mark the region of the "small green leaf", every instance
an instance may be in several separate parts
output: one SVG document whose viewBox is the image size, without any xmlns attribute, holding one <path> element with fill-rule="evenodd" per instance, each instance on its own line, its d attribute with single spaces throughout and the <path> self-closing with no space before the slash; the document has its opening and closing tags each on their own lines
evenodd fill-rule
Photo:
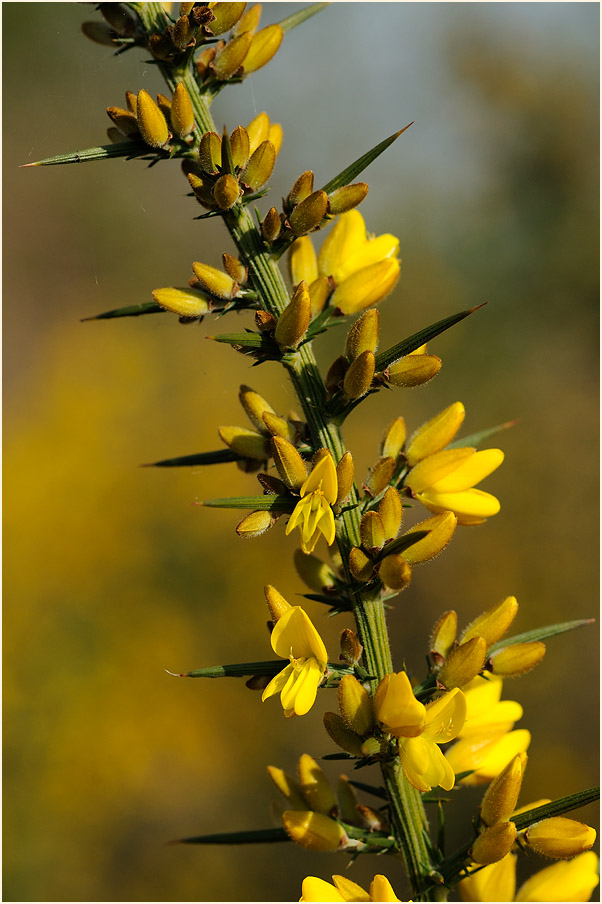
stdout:
<svg viewBox="0 0 602 904">
<path fill-rule="evenodd" d="M 407 126 L 382 141 L 360 157 L 322 187 L 323 192 L 330 193 L 337 189 L 349 184 L 365 169 L 387 149 L 398 137 L 410 127 L 413 123 L 409 123 Z"/>
<path fill-rule="evenodd" d="M 177 677 L 183 677 L 196 678 L 200 677 L 209 678 L 236 677 L 238 678 L 259 675 L 273 676 L 283 669 L 283 660 L 257 662 L 229 664 L 192 670 L 185 673 L 168 672 Z"/>
<path fill-rule="evenodd" d="M 537 628 L 519 635 L 503 639 L 492 645 L 488 650 L 488 656 L 510 645 L 520 643 L 526 643 L 536 641 L 542 641 L 554 636 L 565 633 L 578 628 L 595 623 L 595 619 L 579 619 Z"/>
<path fill-rule="evenodd" d="M 600 795 L 600 787 L 595 787 L 563 797 L 544 805 L 528 810 L 511 818 L 520 832 L 534 823 L 544 819 L 559 816 L 598 800 Z"/>
<path fill-rule="evenodd" d="M 167 311 L 155 302 L 147 302 L 141 304 L 128 306 L 107 311 L 100 314 L 82 318 L 81 322 L 104 319 L 110 319 L 122 317 L 128 317 L 139 316 L 147 314 L 162 313 Z"/>
<path fill-rule="evenodd" d="M 145 143 L 130 140 L 122 142 L 90 148 L 75 152 L 71 152 L 43 159 L 39 161 L 22 165 L 22 168 L 37 166 L 70 164 L 110 158 L 121 157 L 134 158 L 151 153 L 151 149 Z"/>
<path fill-rule="evenodd" d="M 330 4 L 325 2 L 323 3 L 318 3 L 305 7 L 282 20 L 278 23 L 285 34 L 325 8 Z"/>
<path fill-rule="evenodd" d="M 380 372 L 395 361 L 415 350 L 483 306 L 483 304 L 450 316 L 427 327 L 415 334 L 376 356 L 376 371 Z"/>
<path fill-rule="evenodd" d="M 513 420 L 474 433 L 467 436 L 462 437 L 447 445 L 446 449 L 478 446 L 486 440 L 499 433 L 516 425 L 519 420 Z"/>
<path fill-rule="evenodd" d="M 252 349 L 262 349 L 271 350 L 278 347 L 267 336 L 251 331 L 238 334 L 221 334 L 214 336 L 209 336 L 206 338 L 219 342 L 228 344 L 236 347 Z"/>
<path fill-rule="evenodd" d="M 218 508 L 273 511 L 285 513 L 291 513 L 295 506 L 295 501 L 293 497 L 285 495 L 263 495 L 261 496 L 237 497 L 219 498 L 205 501 L 200 504 L 206 507 L 213 507 Z"/>
<path fill-rule="evenodd" d="M 414 544 L 428 535 L 430 531 L 425 530 L 421 531 L 414 531 L 388 543 L 382 548 L 373 560 L 375 564 L 381 561 L 390 554 L 402 552 Z"/>
<path fill-rule="evenodd" d="M 219 450 L 187 455 L 159 461 L 142 465 L 142 467 L 175 467 L 205 465 L 224 463 L 228 463 L 240 460 L 241 457 L 228 448 Z"/>
<path fill-rule="evenodd" d="M 248 844 L 263 843 L 290 842 L 291 840 L 283 828 L 269 828 L 269 829 L 202 835 L 185 838 L 170 842 L 170 844 Z"/>
</svg>

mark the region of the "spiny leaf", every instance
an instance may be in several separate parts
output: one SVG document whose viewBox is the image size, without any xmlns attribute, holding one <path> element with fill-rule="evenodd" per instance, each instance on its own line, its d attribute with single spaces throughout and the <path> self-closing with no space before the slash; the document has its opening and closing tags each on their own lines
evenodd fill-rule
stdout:
<svg viewBox="0 0 602 904">
<path fill-rule="evenodd" d="M 273 346 L 277 348 L 274 343 L 270 341 L 268 337 L 258 333 L 251 331 L 246 333 L 234 334 L 221 334 L 214 336 L 207 336 L 206 338 L 219 342 L 224 343 L 243 348 L 258 349 L 267 349 Z"/>
<path fill-rule="evenodd" d="M 488 650 L 489 655 L 513 644 L 537 641 L 542 641 L 554 636 L 588 625 L 595 623 L 595 619 L 579 619 L 537 628 L 519 635 L 503 639 L 492 645 Z"/>
<path fill-rule="evenodd" d="M 159 461 L 142 465 L 142 467 L 174 467 L 204 465 L 223 463 L 228 463 L 240 460 L 240 457 L 230 449 L 221 449 L 219 450 L 187 455 Z"/>
<path fill-rule="evenodd" d="M 389 543 L 382 548 L 374 559 L 375 564 L 379 562 L 389 554 L 402 552 L 414 544 L 428 535 L 430 531 L 413 531 Z"/>
<path fill-rule="evenodd" d="M 155 302 L 147 302 L 141 304 L 128 306 L 111 310 L 95 315 L 89 317 L 81 318 L 81 322 L 103 319 L 110 319 L 122 317 L 128 317 L 139 316 L 147 314 L 162 313 L 166 310 Z"/>
<path fill-rule="evenodd" d="M 283 828 L 268 828 L 270 829 L 254 830 L 237 832 L 213 834 L 189 837 L 169 842 L 169 844 L 248 844 L 263 843 L 290 842 L 291 840 Z"/>
<path fill-rule="evenodd" d="M 274 496 L 266 495 L 260 496 L 220 498 L 205 501 L 199 504 L 208 507 L 233 509 L 243 509 L 273 511 L 288 513 L 292 512 L 295 506 L 295 501 L 292 497 L 284 495 L 278 495 Z"/>
<path fill-rule="evenodd" d="M 384 800 L 388 800 L 389 799 L 385 788 L 381 787 L 377 787 L 366 783 L 360 782 L 350 779 L 350 784 L 356 788 Z"/>
<path fill-rule="evenodd" d="M 478 431 L 472 434 L 460 438 L 449 444 L 445 448 L 458 448 L 478 446 L 482 443 L 498 433 L 510 428 L 514 426 L 518 423 L 518 419 L 511 421 Z"/>
<path fill-rule="evenodd" d="M 196 678 L 200 677 L 209 678 L 236 677 L 246 677 L 258 675 L 274 676 L 283 669 L 283 664 L 282 660 L 229 664 L 198 669 L 189 671 L 185 673 L 179 673 L 169 672 L 169 674 L 179 677 L 185 677 Z"/>
<path fill-rule="evenodd" d="M 85 162 L 100 159 L 120 157 L 132 158 L 151 153 L 151 149 L 145 143 L 128 140 L 123 142 L 95 147 L 54 156 L 33 163 L 23 164 L 22 168 L 37 166 L 56 165 Z"/>
<path fill-rule="evenodd" d="M 321 189 L 327 193 L 330 193 L 337 189 L 349 184 L 381 154 L 404 132 L 413 124 L 409 123 L 407 126 L 393 134 L 375 146 L 352 163 L 326 184 Z"/>
<path fill-rule="evenodd" d="M 325 8 L 330 4 L 325 2 L 323 3 L 318 3 L 305 7 L 282 20 L 278 23 L 285 34 Z"/>
<path fill-rule="evenodd" d="M 393 362 L 415 350 L 477 310 L 485 305 L 479 305 L 438 321 L 376 356 L 376 372 L 382 371 Z"/>
<path fill-rule="evenodd" d="M 528 810 L 515 816 L 512 820 L 520 831 L 535 823 L 544 819 L 559 816 L 598 800 L 600 795 L 600 787 L 595 787 L 560 798 L 542 806 Z"/>
</svg>

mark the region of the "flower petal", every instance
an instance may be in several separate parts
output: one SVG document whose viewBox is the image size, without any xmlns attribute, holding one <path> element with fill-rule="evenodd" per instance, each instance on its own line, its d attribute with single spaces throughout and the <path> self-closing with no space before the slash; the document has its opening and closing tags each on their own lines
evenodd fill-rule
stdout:
<svg viewBox="0 0 602 904">
<path fill-rule="evenodd" d="M 476 485 L 500 466 L 504 459 L 504 453 L 498 449 L 489 449 L 476 452 L 449 475 L 436 482 L 431 488 L 438 493 L 454 493 L 469 489 Z"/>
<path fill-rule="evenodd" d="M 456 688 L 435 701 L 426 706 L 426 722 L 423 737 L 437 743 L 445 743 L 455 738 L 462 729 L 466 716 L 466 700 L 460 688 Z"/>
<path fill-rule="evenodd" d="M 295 659 L 313 657 L 325 668 L 327 661 L 327 651 L 321 638 L 306 612 L 302 607 L 296 606 L 287 611 L 277 622 L 271 636 L 271 642 L 272 648 L 277 655 L 287 660 L 291 654 Z"/>
<path fill-rule="evenodd" d="M 262 702 L 274 695 L 282 691 L 283 688 L 289 679 L 291 671 L 293 670 L 293 666 L 289 664 L 271 680 L 263 692 L 262 697 Z"/>
</svg>

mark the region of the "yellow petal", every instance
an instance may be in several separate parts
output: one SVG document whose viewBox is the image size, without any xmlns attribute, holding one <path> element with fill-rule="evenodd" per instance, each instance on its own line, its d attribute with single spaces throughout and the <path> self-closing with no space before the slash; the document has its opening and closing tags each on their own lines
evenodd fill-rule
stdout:
<svg viewBox="0 0 602 904">
<path fill-rule="evenodd" d="M 345 314 L 354 314 L 382 301 L 393 289 L 399 277 L 400 265 L 398 258 L 389 258 L 359 269 L 343 280 L 336 288 L 331 300 L 333 307 L 338 308 Z"/>
<path fill-rule="evenodd" d="M 592 852 L 586 852 L 567 862 L 559 862 L 538 872 L 527 880 L 520 888 L 516 896 L 516 902 L 548 902 L 561 901 L 582 902 L 589 901 L 592 892 L 599 882 L 599 877 L 597 873 L 598 857 Z"/>
<path fill-rule="evenodd" d="M 398 902 L 401 900 L 396 897 L 392 887 L 388 879 L 384 875 L 376 874 L 370 887 L 370 899 L 374 902 Z"/>
<path fill-rule="evenodd" d="M 475 453 L 473 448 L 460 448 L 440 451 L 426 457 L 413 467 L 405 481 L 406 485 L 416 494 L 426 490 L 455 470 Z"/>
<path fill-rule="evenodd" d="M 325 497 L 331 505 L 336 502 L 337 494 L 337 481 L 336 468 L 332 457 L 330 453 L 322 457 L 314 467 L 301 487 L 300 493 L 302 497 L 311 492 L 321 489 Z"/>
<path fill-rule="evenodd" d="M 501 465 L 504 459 L 504 453 L 498 449 L 489 449 L 475 452 L 472 456 L 446 477 L 433 484 L 433 489 L 438 493 L 456 493 L 473 487 L 490 474 Z"/>
<path fill-rule="evenodd" d="M 325 667 L 327 660 L 327 652 L 322 640 L 306 612 L 301 607 L 297 606 L 285 612 L 276 624 L 271 636 L 271 642 L 272 648 L 277 655 L 287 660 L 291 654 L 296 659 L 313 657 Z"/>
<path fill-rule="evenodd" d="M 473 523 L 476 518 L 478 523 L 481 519 L 493 516 L 499 512 L 501 506 L 498 499 L 493 495 L 477 489 L 470 489 L 462 492 L 452 493 L 438 493 L 432 490 L 416 494 L 418 499 L 430 510 L 438 513 L 444 511 L 453 511 L 456 515 L 460 524 L 465 523 L 465 516 Z"/>
<path fill-rule="evenodd" d="M 263 692 L 262 697 L 262 702 L 274 695 L 281 692 L 289 679 L 293 668 L 292 664 L 289 664 L 273 678 Z"/>
<path fill-rule="evenodd" d="M 332 276 L 337 285 L 350 273 L 348 262 L 359 252 L 366 241 L 366 229 L 362 215 L 355 209 L 340 216 L 321 247 L 318 257 L 319 276 Z"/>
<path fill-rule="evenodd" d="M 299 902 L 344 902 L 345 900 L 333 885 L 317 877 L 307 877 L 303 880 L 302 887 L 302 896 Z"/>
<path fill-rule="evenodd" d="M 473 875 L 461 881 L 458 886 L 462 901 L 469 902 L 510 902 L 514 900 L 516 880 L 516 855 L 509 853 L 501 860 L 476 871 Z"/>
<path fill-rule="evenodd" d="M 427 705 L 424 733 L 424 738 L 440 743 L 445 743 L 455 738 L 462 729 L 466 716 L 466 700 L 460 688 L 456 688 L 435 701 Z"/>
<path fill-rule="evenodd" d="M 424 723 L 426 710 L 423 704 L 416 700 L 406 672 L 388 674 L 380 683 L 375 695 L 374 704 L 377 717 L 386 730 L 397 736 L 413 737 L 421 733 Z"/>
</svg>

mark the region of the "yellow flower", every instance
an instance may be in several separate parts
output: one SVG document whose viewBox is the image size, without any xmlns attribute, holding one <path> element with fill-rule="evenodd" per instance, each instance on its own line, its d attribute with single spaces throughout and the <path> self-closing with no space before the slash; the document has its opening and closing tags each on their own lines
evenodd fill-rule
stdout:
<svg viewBox="0 0 602 904">
<path fill-rule="evenodd" d="M 375 875 L 370 887 L 369 893 L 346 877 L 333 875 L 333 885 L 321 879 L 311 876 L 304 879 L 302 886 L 302 897 L 298 900 L 305 902 L 396 902 L 400 900 L 395 895 L 390 883 L 384 875 Z"/>
<path fill-rule="evenodd" d="M 588 851 L 567 862 L 559 862 L 534 874 L 522 885 L 515 897 L 516 869 L 516 856 L 510 853 L 500 861 L 485 867 L 460 882 L 458 888 L 463 902 L 559 902 L 563 901 L 582 902 L 589 901 L 592 892 L 599 882 L 597 871 L 598 859 L 594 853 Z"/>
<path fill-rule="evenodd" d="M 336 502 L 338 488 L 336 470 L 332 456 L 327 452 L 316 464 L 300 489 L 301 498 L 294 510 L 286 528 L 286 535 L 290 534 L 295 527 L 300 526 L 301 546 L 304 553 L 312 553 L 321 534 L 325 537 L 328 545 L 332 545 L 335 538 L 335 522 L 331 506 Z"/>
<path fill-rule="evenodd" d="M 425 706 L 415 699 L 407 674 L 401 672 L 388 675 L 382 680 L 375 694 L 374 705 L 377 716 L 384 729 L 398 738 L 399 753 L 402 767 L 410 783 L 420 791 L 429 791 L 436 785 L 450 791 L 455 782 L 455 774 L 438 745 L 454 739 L 463 727 L 466 711 L 463 693 L 457 688 Z"/>
<path fill-rule="evenodd" d="M 463 902 L 510 902 L 514 900 L 516 881 L 516 855 L 509 853 L 499 861 L 478 870 L 467 878 L 462 880 L 458 885 L 458 890 Z"/>
<path fill-rule="evenodd" d="M 304 715 L 310 710 L 315 700 L 318 687 L 322 680 L 327 664 L 327 651 L 321 638 L 305 611 L 299 605 L 286 610 L 277 622 L 271 636 L 271 647 L 277 655 L 291 661 L 284 669 L 274 677 L 263 692 L 262 701 L 279 692 L 285 716 Z"/>
</svg>

